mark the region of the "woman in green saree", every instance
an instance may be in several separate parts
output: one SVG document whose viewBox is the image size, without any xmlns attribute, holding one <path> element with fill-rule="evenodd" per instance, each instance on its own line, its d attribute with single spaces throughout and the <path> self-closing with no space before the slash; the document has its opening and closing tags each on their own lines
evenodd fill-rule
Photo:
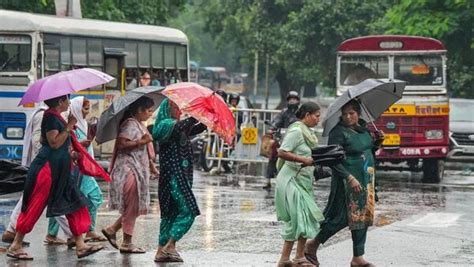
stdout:
<svg viewBox="0 0 474 267">
<path fill-rule="evenodd" d="M 319 265 L 316 255 L 318 247 L 339 231 L 348 226 L 352 233 L 353 247 L 353 257 L 351 263 L 351 267 L 360 266 L 368 267 L 375 266 L 364 259 L 366 237 L 368 227 L 372 225 L 374 220 L 375 197 L 374 184 L 374 160 L 373 153 L 383 136 L 375 142 L 364 120 L 360 119 L 361 108 L 357 100 L 352 100 L 341 108 L 342 115 L 340 123 L 330 132 L 328 143 L 342 145 L 346 153 L 346 159 L 340 164 L 333 167 L 333 175 L 328 203 L 324 213 L 325 221 L 321 223 L 321 230 L 316 238 L 307 242 L 305 250 L 305 256 L 311 263 Z"/>
<path fill-rule="evenodd" d="M 279 171 L 276 182 L 275 205 L 276 207 L 277 219 L 284 222 L 281 235 L 284 240 L 284 244 L 278 266 L 292 266 L 292 264 L 298 264 L 302 265 L 310 263 L 305 258 L 303 253 L 306 239 L 315 237 L 319 231 L 319 224 L 324 218 L 314 199 L 313 190 L 314 173 L 313 160 L 311 156 L 312 150 L 317 147 L 318 141 L 315 135 L 310 128 L 315 127 L 318 123 L 320 119 L 320 107 L 311 101 L 302 105 L 296 113 L 298 121 L 290 125 L 278 151 L 279 160 L 277 164 Z M 289 258 L 295 241 L 297 242 L 296 256 L 291 262 Z"/>
</svg>

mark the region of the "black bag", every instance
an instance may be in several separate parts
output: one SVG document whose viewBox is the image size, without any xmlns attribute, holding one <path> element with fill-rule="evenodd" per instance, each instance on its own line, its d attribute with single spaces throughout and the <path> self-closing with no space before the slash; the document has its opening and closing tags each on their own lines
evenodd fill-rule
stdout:
<svg viewBox="0 0 474 267">
<path fill-rule="evenodd" d="M 342 147 L 343 146 L 337 145 L 330 145 L 326 146 L 321 146 L 313 150 L 312 151 L 312 157 L 316 165 L 328 166 L 332 166 L 341 163 L 345 158 L 345 152 Z"/>
<path fill-rule="evenodd" d="M 317 181 L 323 179 L 328 178 L 332 176 L 332 169 L 328 167 L 319 165 L 316 165 L 314 171 L 314 175 L 315 181 Z"/>
<path fill-rule="evenodd" d="M 16 161 L 11 160 L 1 159 L 0 162 L 0 195 L 7 194 L 24 190 L 24 184 L 27 176 L 28 168 L 21 165 L 21 163 Z"/>
</svg>

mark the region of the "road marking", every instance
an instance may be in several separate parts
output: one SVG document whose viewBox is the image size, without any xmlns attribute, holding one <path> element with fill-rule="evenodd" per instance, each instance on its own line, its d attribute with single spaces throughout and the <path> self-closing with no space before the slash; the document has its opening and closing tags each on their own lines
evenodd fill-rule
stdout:
<svg viewBox="0 0 474 267">
<path fill-rule="evenodd" d="M 460 218 L 462 214 L 456 213 L 428 213 L 428 214 L 412 223 L 408 224 L 408 226 L 417 227 L 422 227 L 443 228 L 449 227 L 455 225 L 456 225 L 456 221 Z"/>
</svg>

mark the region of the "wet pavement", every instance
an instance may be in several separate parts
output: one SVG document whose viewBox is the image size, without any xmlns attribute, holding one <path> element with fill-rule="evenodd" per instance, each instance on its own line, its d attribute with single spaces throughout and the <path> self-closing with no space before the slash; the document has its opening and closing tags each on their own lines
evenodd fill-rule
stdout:
<svg viewBox="0 0 474 267">
<path fill-rule="evenodd" d="M 440 185 L 426 185 L 421 183 L 419 175 L 406 172 L 378 172 L 380 201 L 377 203 L 376 226 L 369 229 L 366 251 L 366 258 L 378 266 L 474 266 L 474 215 L 472 205 L 474 201 L 474 173 L 461 171 L 449 171 Z M 261 189 L 264 182 L 262 178 L 235 176 L 210 176 L 200 172 L 196 172 L 194 188 L 202 214 L 198 218 L 188 234 L 178 244 L 178 249 L 185 260 L 185 264 L 164 264 L 160 266 L 276 266 L 283 241 L 279 235 L 280 223 L 276 221 L 274 207 L 274 192 Z M 0 253 L 0 266 L 155 266 L 153 259 L 157 244 L 159 221 L 159 211 L 157 203 L 156 182 L 152 192 L 152 213 L 138 218 L 134 243 L 145 248 L 149 252 L 139 255 L 123 255 L 106 243 L 106 248 L 95 255 L 79 260 L 75 257 L 75 250 L 68 250 L 66 246 L 45 246 L 43 242 L 47 227 L 47 220 L 42 217 L 31 234 L 25 239 L 33 243 L 27 250 L 36 259 L 32 262 L 23 262 L 7 258 L 4 253 Z M 321 249 L 318 255 L 323 266 L 348 266 L 352 250 L 349 230 L 343 230 L 325 244 Z M 11 194 L 0 197 L 0 232 L 3 232 L 19 194 Z M 315 183 L 315 192 L 316 200 L 321 208 L 325 206 L 329 191 L 329 179 Z M 118 212 L 108 211 L 105 202 L 98 214 L 97 231 L 117 218 Z M 106 191 L 107 185 L 101 184 Z"/>
</svg>

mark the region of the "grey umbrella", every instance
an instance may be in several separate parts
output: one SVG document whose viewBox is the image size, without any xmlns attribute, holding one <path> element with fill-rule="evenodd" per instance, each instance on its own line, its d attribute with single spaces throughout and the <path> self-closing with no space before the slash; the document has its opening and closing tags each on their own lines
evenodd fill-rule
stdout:
<svg viewBox="0 0 474 267">
<path fill-rule="evenodd" d="M 115 139 L 118 133 L 119 125 L 128 107 L 131 104 L 139 98 L 143 96 L 149 97 L 154 100 L 155 105 L 155 109 L 159 107 L 161 101 L 166 97 L 160 93 L 165 87 L 151 86 L 146 87 L 140 87 L 133 90 L 129 91 L 124 95 L 113 101 L 113 102 L 101 115 L 97 126 L 96 141 L 99 144 Z"/>
<path fill-rule="evenodd" d="M 352 99 L 356 100 L 360 103 L 363 110 L 361 116 L 365 121 L 370 122 L 375 126 L 373 122 L 376 119 L 393 104 L 403 97 L 402 96 L 406 82 L 400 80 L 378 79 L 368 79 L 350 88 L 335 100 L 328 108 L 322 124 L 324 128 L 323 132 L 323 136 L 328 136 L 330 132 L 339 122 L 341 114 L 341 108 Z"/>
</svg>

